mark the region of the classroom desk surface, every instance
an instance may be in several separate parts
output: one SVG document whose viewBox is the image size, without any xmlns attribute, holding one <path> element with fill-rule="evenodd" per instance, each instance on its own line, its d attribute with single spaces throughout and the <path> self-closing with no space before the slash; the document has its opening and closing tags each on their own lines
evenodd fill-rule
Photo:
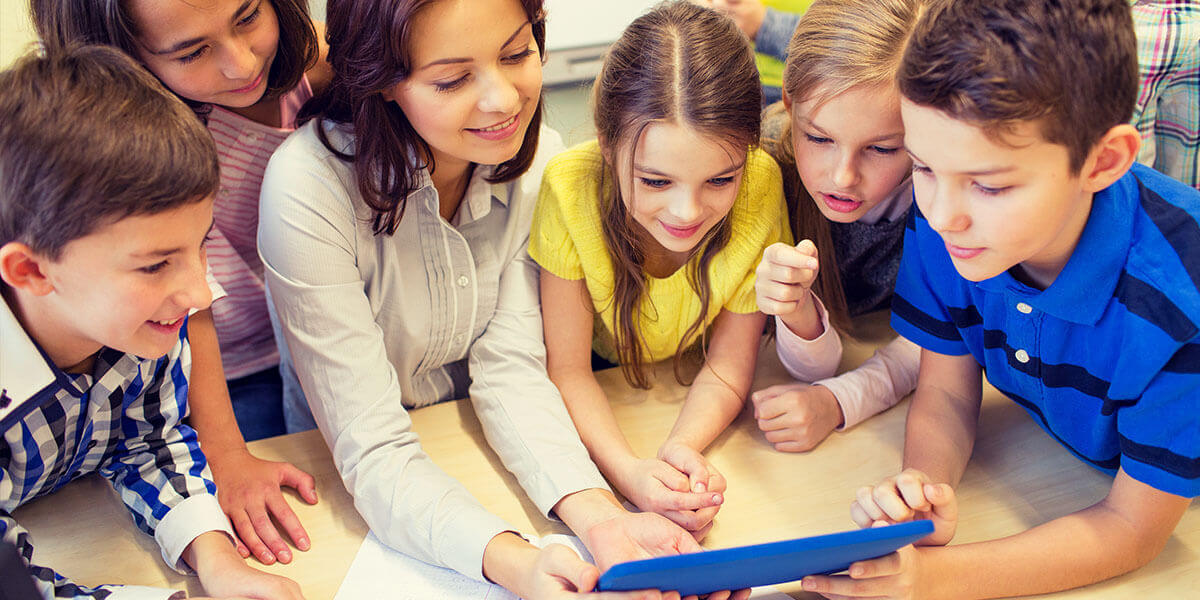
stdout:
<svg viewBox="0 0 1200 600">
<path fill-rule="evenodd" d="M 718 548 L 854 529 L 848 510 L 856 488 L 895 473 L 900 466 L 907 401 L 847 432 L 834 434 L 809 454 L 776 453 L 759 431 L 747 410 L 705 453 L 729 481 L 726 500 L 704 545 Z M 974 456 L 959 487 L 960 522 L 954 544 L 1007 536 L 1091 505 L 1105 496 L 1112 479 L 1080 462 L 1037 427 L 1019 406 L 987 387 Z M 163 565 L 156 544 L 137 530 L 108 482 L 92 474 L 20 509 L 13 516 L 32 533 L 36 559 L 83 584 L 122 583 L 188 588 L 190 594 L 201 594 L 197 580 L 178 575 Z M 311 536 L 313 547 L 309 552 L 294 552 L 294 562 L 264 568 L 299 581 L 308 600 L 333 598 L 367 530 L 334 468 L 328 450 L 316 430 L 252 442 L 251 451 L 262 458 L 289 461 L 315 476 L 320 503 L 309 507 L 292 494 L 292 505 Z M 445 403 L 413 411 L 412 418 L 424 448 L 437 464 L 459 480 L 489 509 L 528 533 L 568 532 L 561 524 L 542 517 L 488 447 L 468 401 Z M 1158 558 L 1137 572 L 1102 583 L 1045 597 L 1103 599 L 1187 598 L 1200 588 L 1200 503 L 1193 503 Z M 634 450 L 651 457 L 670 429 L 687 390 L 674 382 L 668 366 L 659 366 L 656 385 L 650 392 L 628 388 L 617 368 L 597 374 Z M 769 343 L 761 354 L 754 389 L 789 380 Z M 847 342 L 843 367 L 860 363 L 879 344 L 887 323 L 881 315 L 868 328 L 881 333 L 862 342 Z M 815 598 L 791 584 L 780 587 L 797 598 Z"/>
</svg>

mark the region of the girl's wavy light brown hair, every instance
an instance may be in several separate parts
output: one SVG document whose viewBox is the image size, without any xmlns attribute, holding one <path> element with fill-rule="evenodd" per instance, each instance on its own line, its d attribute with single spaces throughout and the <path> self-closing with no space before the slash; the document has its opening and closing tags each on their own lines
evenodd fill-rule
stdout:
<svg viewBox="0 0 1200 600">
<path fill-rule="evenodd" d="M 363 200 L 373 211 L 373 230 L 375 234 L 392 235 L 403 217 L 407 196 L 420 187 L 422 169 L 435 170 L 431 151 L 396 103 L 384 99 L 382 92 L 404 81 L 411 73 L 410 41 L 413 35 L 412 23 L 417 14 L 436 0 L 329 0 L 327 7 L 326 38 L 329 46 L 328 59 L 333 69 L 333 79 L 323 92 L 306 103 L 298 117 L 298 123 L 316 118 L 318 136 L 327 149 L 341 160 L 353 163 L 358 187 Z M 512 181 L 527 171 L 537 151 L 543 100 L 540 98 L 517 155 L 497 167 L 487 181 L 493 183 Z M 518 0 L 532 26 L 532 33 L 540 55 L 545 53 L 545 20 L 542 0 Z M 353 154 L 344 152 L 326 137 L 325 121 L 353 126 L 355 137 Z"/>
<path fill-rule="evenodd" d="M 853 88 L 894 84 L 906 44 L 926 5 L 926 0 L 816 0 L 801 18 L 790 42 L 783 77 L 783 88 L 793 106 L 814 98 L 821 103 Z M 794 217 L 793 224 L 796 240 L 809 239 L 816 245 L 822 266 L 811 289 L 823 302 L 836 329 L 847 333 L 852 327 L 829 224 L 798 178 L 792 142 L 792 121 L 789 115 L 779 142 L 770 146 L 784 174 L 786 195 Z"/>
<path fill-rule="evenodd" d="M 30 0 L 31 16 L 40 40 L 49 48 L 64 48 L 85 44 L 98 44 L 116 47 L 135 59 L 138 55 L 137 27 L 124 7 L 126 0 Z M 279 26 L 278 48 L 267 78 L 266 98 L 278 97 L 296 87 L 305 73 L 318 60 L 318 40 L 309 12 L 307 0 L 265 0 L 273 7 Z M 180 97 L 184 102 L 200 115 L 205 115 L 212 107 Z"/>
<path fill-rule="evenodd" d="M 599 183 L 603 233 L 614 267 L 614 342 L 625 379 L 634 387 L 650 388 L 644 366 L 646 361 L 637 326 L 647 283 L 643 266 L 650 237 L 632 218 L 621 195 L 616 176 L 614 165 L 617 147 L 636 148 L 645 129 L 655 122 L 674 123 L 746 151 L 758 142 L 761 119 L 761 90 L 749 42 L 729 19 L 712 10 L 681 1 L 661 4 L 634 21 L 611 48 L 594 86 L 593 99 L 595 128 L 605 150 L 604 172 Z M 704 323 L 711 300 L 709 264 L 729 241 L 730 229 L 727 218 L 711 229 L 693 250 L 686 266 L 690 285 L 701 299 L 701 313 L 686 331 L 677 348 L 674 361 L 676 380 L 685 384 L 682 356 L 697 338 L 704 338 Z"/>
</svg>

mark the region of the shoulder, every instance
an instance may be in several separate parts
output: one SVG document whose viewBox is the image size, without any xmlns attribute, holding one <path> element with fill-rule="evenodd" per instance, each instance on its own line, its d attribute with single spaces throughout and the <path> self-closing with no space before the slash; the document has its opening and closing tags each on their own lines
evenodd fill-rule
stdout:
<svg viewBox="0 0 1200 600">
<path fill-rule="evenodd" d="M 598 180 L 603 164 L 603 158 L 597 141 L 591 140 L 562 151 L 548 161 L 545 170 L 545 179 L 556 185 L 563 184 L 568 185 Z"/>
<path fill-rule="evenodd" d="M 593 140 L 576 145 L 559 153 L 548 161 L 543 177 L 541 195 L 542 201 L 557 204 L 564 213 L 576 212 L 582 205 L 596 205 L 594 196 L 598 187 L 604 167 L 603 159 L 597 142 Z"/>
<path fill-rule="evenodd" d="M 1127 195 L 1134 195 L 1133 232 L 1132 243 L 1126 265 L 1126 273 L 1130 276 L 1142 280 L 1155 290 L 1160 311 L 1178 312 L 1190 322 L 1193 329 L 1200 331 L 1200 191 L 1178 182 L 1150 168 L 1135 164 L 1129 175 L 1134 181 L 1122 187 Z"/>
</svg>

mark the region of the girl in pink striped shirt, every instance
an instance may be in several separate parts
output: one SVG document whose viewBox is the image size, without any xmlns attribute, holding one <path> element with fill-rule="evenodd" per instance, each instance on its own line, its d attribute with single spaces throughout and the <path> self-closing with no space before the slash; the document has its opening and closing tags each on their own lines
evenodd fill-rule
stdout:
<svg viewBox="0 0 1200 600">
<path fill-rule="evenodd" d="M 273 525 L 271 516 L 284 527 L 295 546 L 306 551 L 310 544 L 306 532 L 281 495 L 281 486 L 294 487 L 309 504 L 317 501 L 312 477 L 290 464 L 262 461 L 249 454 L 244 441 L 284 433 L 279 356 L 268 314 L 263 274 L 256 243 L 259 191 L 267 161 L 274 150 L 294 128 L 297 110 L 331 76 L 324 58 L 323 27 L 311 21 L 306 0 L 32 0 L 34 23 L 44 44 L 101 43 L 116 46 L 135 58 L 194 109 L 213 135 L 219 153 L 221 185 L 214 204 L 214 223 L 206 244 L 215 299 L 211 308 L 188 319 L 193 358 L 190 395 L 191 417 L 221 493 L 218 498 L 240 537 L 238 548 L 244 557 L 253 552 L 263 563 L 290 562 L 292 552 Z"/>
</svg>

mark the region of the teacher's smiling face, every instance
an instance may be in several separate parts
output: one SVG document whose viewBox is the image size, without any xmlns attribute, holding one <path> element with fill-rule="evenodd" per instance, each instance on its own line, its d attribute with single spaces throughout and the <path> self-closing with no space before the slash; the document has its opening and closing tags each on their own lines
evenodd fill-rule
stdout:
<svg viewBox="0 0 1200 600">
<path fill-rule="evenodd" d="M 452 168 L 465 163 L 500 164 L 514 157 L 519 151 L 538 104 L 542 85 L 541 56 L 527 15 L 518 0 L 440 0 L 421 10 L 414 18 L 410 52 L 411 76 L 383 93 L 385 98 L 398 104 L 415 130 L 431 149 L 435 166 Z"/>
</svg>

